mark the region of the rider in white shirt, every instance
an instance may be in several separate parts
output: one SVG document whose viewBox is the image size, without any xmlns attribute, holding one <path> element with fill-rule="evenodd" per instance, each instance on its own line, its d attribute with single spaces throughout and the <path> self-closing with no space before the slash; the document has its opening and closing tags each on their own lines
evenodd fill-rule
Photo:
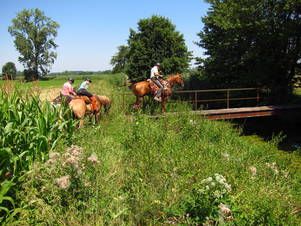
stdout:
<svg viewBox="0 0 301 226">
<path fill-rule="evenodd" d="M 163 77 L 160 73 L 159 68 L 160 70 L 160 63 L 156 63 L 156 65 L 152 67 L 150 75 L 150 79 L 159 87 L 158 93 L 157 91 L 155 98 L 153 98 L 157 101 L 161 102 L 162 98 L 161 97 L 162 92 L 164 87 L 163 86 L 159 79 Z"/>
</svg>

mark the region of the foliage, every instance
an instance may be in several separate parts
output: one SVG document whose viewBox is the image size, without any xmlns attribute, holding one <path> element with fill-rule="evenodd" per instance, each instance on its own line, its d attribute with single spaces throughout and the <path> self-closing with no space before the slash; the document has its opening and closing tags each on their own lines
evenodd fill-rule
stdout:
<svg viewBox="0 0 301 226">
<path fill-rule="evenodd" d="M 128 46 L 127 46 L 122 45 L 118 47 L 118 51 L 116 55 L 114 55 L 111 59 L 111 65 L 113 65 L 113 73 L 124 72 L 125 72 L 127 62 L 128 58 L 129 50 Z"/>
<path fill-rule="evenodd" d="M 57 48 L 57 44 L 55 43 L 54 39 L 57 35 L 58 23 L 45 16 L 43 12 L 38 9 L 29 9 L 31 10 L 23 9 L 12 21 L 12 25 L 8 29 L 11 35 L 15 38 L 14 43 L 21 56 L 20 55 L 19 60 L 24 66 L 28 71 L 32 72 L 34 81 L 40 76 L 42 76 L 48 73 L 51 66 L 54 62 L 57 56 L 54 50 Z"/>
<path fill-rule="evenodd" d="M 0 154 L 1 158 L 0 165 L 0 211 L 2 216 L 0 222 L 4 219 L 3 216 L 9 216 L 9 213 L 13 211 L 13 207 L 18 204 L 15 199 L 15 194 L 23 180 L 22 176 L 30 169 L 34 161 L 43 160 L 47 157 L 48 151 L 55 148 L 59 140 L 69 140 L 72 136 L 75 127 L 72 119 L 70 119 L 70 111 L 62 108 L 55 108 L 49 104 L 41 104 L 37 98 L 32 98 L 24 92 L 23 94 L 15 92 L 12 93 L 0 92 L 0 124 L 2 125 L 0 129 Z"/>
<path fill-rule="evenodd" d="M 3 79 L 5 79 L 12 80 L 16 78 L 17 71 L 16 68 L 15 64 L 12 62 L 7 62 L 2 68 L 2 75 Z"/>
<path fill-rule="evenodd" d="M 199 61 L 204 66 L 206 74 L 213 80 L 218 87 L 257 86 L 265 86 L 274 88 L 281 87 L 281 93 L 286 93 L 294 75 L 298 60 L 301 56 L 301 9 L 299 0 L 280 1 L 272 0 L 268 1 L 256 0 L 217 1 L 213 0 L 208 0 L 211 6 L 207 15 L 202 19 L 205 25 L 203 31 L 198 34 L 201 40 L 198 45 L 206 49 L 205 53 L 208 57 Z"/>
<path fill-rule="evenodd" d="M 126 72 L 130 79 L 136 81 L 145 79 L 149 77 L 151 67 L 157 62 L 161 63 L 164 73 L 167 74 L 178 72 L 182 72 L 187 69 L 190 58 L 190 54 L 187 49 L 183 35 L 176 31 L 174 25 L 166 18 L 159 16 L 152 16 L 151 18 L 141 19 L 138 23 L 138 32 L 131 29 L 128 41 L 128 50 L 129 48 L 127 63 Z"/>
<path fill-rule="evenodd" d="M 25 181 L 16 193 L 16 199 L 22 208 L 16 221 L 7 221 L 7 225 L 35 225 L 39 224 L 58 225 L 180 225 L 224 224 L 229 225 L 300 225 L 301 220 L 299 214 L 301 201 L 300 196 L 301 164 L 300 153 L 294 152 L 288 153 L 278 150 L 274 141 L 264 142 L 258 138 L 241 136 L 239 129 L 234 129 L 230 123 L 206 120 L 188 112 L 154 118 L 138 113 L 131 113 L 126 115 L 122 106 L 123 98 L 119 91 L 123 88 L 118 86 L 125 76 L 121 75 L 105 75 L 93 80 L 93 92 L 107 95 L 113 99 L 112 107 L 109 115 L 103 116 L 100 125 L 94 126 L 88 125 L 74 133 L 73 146 L 61 144 L 50 152 L 45 163 L 36 162 L 29 172 L 24 175 Z M 62 81 L 58 78 L 50 81 L 42 81 L 44 87 L 51 87 L 54 81 Z M 130 96 L 124 99 L 125 104 L 130 104 L 132 100 Z M 94 158 L 94 163 L 90 162 Z"/>
</svg>

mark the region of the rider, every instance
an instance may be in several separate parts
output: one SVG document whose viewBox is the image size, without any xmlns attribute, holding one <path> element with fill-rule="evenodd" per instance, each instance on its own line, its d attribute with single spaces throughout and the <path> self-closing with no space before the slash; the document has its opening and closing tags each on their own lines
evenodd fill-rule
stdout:
<svg viewBox="0 0 301 226">
<path fill-rule="evenodd" d="M 73 88 L 72 84 L 74 83 L 74 79 L 72 78 L 68 78 L 68 81 L 64 83 L 64 84 L 60 92 L 61 96 L 65 98 L 68 104 L 76 95 L 76 94 Z"/>
<path fill-rule="evenodd" d="M 91 105 L 91 107 L 92 111 L 93 111 L 97 109 L 97 98 L 87 90 L 89 86 L 92 82 L 90 79 L 86 78 L 85 81 L 83 81 L 77 91 L 77 95 L 82 96 L 86 96 L 90 99 Z"/>
<path fill-rule="evenodd" d="M 90 98 L 93 96 L 90 92 L 87 91 L 88 88 L 90 83 L 92 83 L 92 81 L 90 79 L 86 78 L 85 81 L 83 81 L 77 91 L 77 95 L 84 96 L 86 96 Z"/>
<path fill-rule="evenodd" d="M 157 63 L 152 67 L 150 75 L 150 79 L 157 85 L 159 89 L 154 98 L 157 101 L 161 102 L 162 100 L 161 94 L 163 90 L 163 88 L 164 88 L 162 83 L 161 83 L 159 78 L 161 78 L 164 76 L 160 74 L 160 63 Z"/>
</svg>

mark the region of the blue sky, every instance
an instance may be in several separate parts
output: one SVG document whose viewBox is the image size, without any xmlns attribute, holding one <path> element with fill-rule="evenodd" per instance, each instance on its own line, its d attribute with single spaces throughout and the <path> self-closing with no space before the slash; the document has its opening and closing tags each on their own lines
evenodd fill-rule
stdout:
<svg viewBox="0 0 301 226">
<path fill-rule="evenodd" d="M 199 40 L 197 33 L 200 32 L 203 26 L 201 19 L 206 13 L 209 5 L 202 0 L 190 0 L 186 1 L 182 0 L 1 0 L 0 5 L 0 69 L 6 62 L 11 61 L 15 63 L 18 70 L 23 70 L 23 66 L 17 60 L 19 55 L 14 46 L 13 39 L 6 29 L 11 25 L 11 21 L 21 9 L 39 8 L 49 17 L 60 24 L 56 41 L 59 46 L 57 49 L 58 57 L 51 69 L 52 72 L 56 72 L 68 70 L 90 70 L 94 71 L 111 69 L 110 61 L 111 57 L 115 54 L 119 45 L 126 44 L 129 34 L 129 29 L 131 28 L 136 30 L 138 21 L 143 18 L 147 18 L 153 15 L 159 15 L 169 18 L 179 32 L 184 35 L 188 49 L 193 52 L 193 56 L 201 56 L 204 51 L 193 43 Z"/>
</svg>

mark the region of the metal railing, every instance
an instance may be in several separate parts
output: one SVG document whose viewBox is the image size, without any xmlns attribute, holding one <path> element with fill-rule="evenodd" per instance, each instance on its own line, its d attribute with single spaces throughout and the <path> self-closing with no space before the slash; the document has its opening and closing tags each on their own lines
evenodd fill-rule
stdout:
<svg viewBox="0 0 301 226">
<path fill-rule="evenodd" d="M 197 90 L 185 90 L 175 91 L 174 94 L 188 94 L 193 95 L 193 100 L 185 100 L 185 102 L 188 102 L 193 103 L 195 109 L 197 109 L 199 103 L 221 102 L 222 102 L 226 103 L 226 107 L 230 109 L 230 102 L 235 101 L 237 101 L 256 100 L 256 105 L 258 105 L 261 98 L 260 95 L 260 89 L 258 88 L 235 88 L 231 89 L 217 89 Z M 227 98 L 216 98 L 204 99 L 200 99 L 198 94 L 200 94 L 200 93 L 204 94 L 205 93 L 224 93 L 226 97 Z M 256 91 L 256 96 L 240 97 L 231 97 L 231 93 L 237 92 L 241 92 L 243 91 Z"/>
<path fill-rule="evenodd" d="M 256 106 L 258 106 L 260 101 L 264 98 L 260 95 L 262 89 L 258 88 L 234 88 L 232 89 L 217 89 L 195 90 L 178 90 L 174 91 L 172 96 L 168 103 L 177 102 L 175 99 L 177 97 L 184 97 L 184 101 L 182 98 L 179 102 L 186 102 L 191 103 L 194 109 L 198 109 L 199 105 L 203 103 L 203 104 L 207 103 L 217 103 L 217 102 L 226 104 L 226 108 L 230 108 L 233 102 L 254 100 L 256 102 Z M 223 97 L 202 99 L 200 94 L 207 94 L 205 93 L 209 94 L 220 93 L 218 94 L 225 96 Z M 252 96 L 240 97 L 232 94 L 239 92 L 246 92 L 253 91 L 254 91 L 254 95 Z M 135 95 L 131 92 L 123 92 L 122 95 L 122 102 L 123 108 L 125 105 L 125 96 L 133 96 Z M 206 98 L 206 95 L 202 95 L 205 96 Z"/>
</svg>

